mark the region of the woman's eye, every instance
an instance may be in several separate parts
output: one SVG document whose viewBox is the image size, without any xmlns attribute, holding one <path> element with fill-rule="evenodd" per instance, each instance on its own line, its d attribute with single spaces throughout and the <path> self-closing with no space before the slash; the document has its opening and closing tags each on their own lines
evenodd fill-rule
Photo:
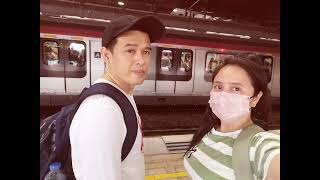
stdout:
<svg viewBox="0 0 320 180">
<path fill-rule="evenodd" d="M 240 91 L 240 88 L 235 87 L 231 89 L 233 90 L 231 91 Z"/>
<path fill-rule="evenodd" d="M 216 86 L 215 84 L 214 89 L 219 90 L 221 89 L 221 86 L 217 85 Z"/>
</svg>

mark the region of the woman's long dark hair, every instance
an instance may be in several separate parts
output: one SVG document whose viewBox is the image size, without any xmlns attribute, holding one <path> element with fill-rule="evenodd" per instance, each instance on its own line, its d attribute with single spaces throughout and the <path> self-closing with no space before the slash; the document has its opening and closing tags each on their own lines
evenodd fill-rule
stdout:
<svg viewBox="0 0 320 180">
<path fill-rule="evenodd" d="M 218 73 L 224 66 L 229 65 L 234 65 L 239 67 L 245 70 L 249 76 L 252 85 L 254 89 L 254 96 L 256 96 L 261 90 L 263 94 L 258 102 L 255 107 L 251 109 L 251 119 L 256 125 L 258 121 L 266 122 L 268 119 L 269 113 L 271 110 L 271 97 L 270 92 L 267 86 L 267 76 L 264 70 L 257 63 L 253 62 L 257 57 L 253 56 L 247 57 L 234 57 L 226 58 L 221 65 L 218 66 L 213 73 L 212 82 Z M 200 122 L 200 126 L 197 131 L 194 135 L 191 142 L 185 155 L 193 149 L 201 140 L 213 127 L 216 129 L 221 125 L 220 119 L 214 114 L 208 104 L 203 117 Z"/>
</svg>

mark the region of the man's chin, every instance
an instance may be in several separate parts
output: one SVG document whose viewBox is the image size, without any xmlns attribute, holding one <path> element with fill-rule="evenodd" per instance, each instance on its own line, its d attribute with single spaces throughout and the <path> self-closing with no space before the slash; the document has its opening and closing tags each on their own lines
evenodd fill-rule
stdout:
<svg viewBox="0 0 320 180">
<path fill-rule="evenodd" d="M 144 79 L 138 81 L 137 80 L 136 85 L 141 85 L 144 81 Z"/>
<path fill-rule="evenodd" d="M 135 77 L 135 81 L 134 79 L 136 85 L 139 85 L 143 83 L 146 77 L 144 75 L 143 77 L 141 76 L 139 77 Z"/>
<path fill-rule="evenodd" d="M 134 78 L 136 79 L 132 79 L 132 80 L 128 82 L 131 82 L 132 85 L 140 85 L 144 82 L 145 78 Z"/>
</svg>

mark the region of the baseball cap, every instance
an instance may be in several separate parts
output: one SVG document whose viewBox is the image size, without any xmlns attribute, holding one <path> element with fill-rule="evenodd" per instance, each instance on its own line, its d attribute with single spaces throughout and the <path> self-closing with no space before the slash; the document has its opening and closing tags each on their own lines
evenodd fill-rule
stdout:
<svg viewBox="0 0 320 180">
<path fill-rule="evenodd" d="M 105 28 L 102 39 L 102 46 L 105 47 L 114 39 L 122 33 L 129 30 L 133 29 L 138 30 L 145 32 L 149 35 L 150 41 L 151 43 L 156 41 L 160 39 L 165 33 L 165 27 L 161 21 L 156 17 L 152 15 L 148 15 L 138 18 L 134 16 L 130 15 L 125 15 L 111 21 Z"/>
</svg>

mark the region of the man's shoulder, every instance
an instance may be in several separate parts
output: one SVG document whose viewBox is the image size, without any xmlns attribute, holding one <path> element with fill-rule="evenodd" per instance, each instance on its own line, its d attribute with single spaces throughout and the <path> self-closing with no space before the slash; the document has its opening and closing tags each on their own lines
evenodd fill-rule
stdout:
<svg viewBox="0 0 320 180">
<path fill-rule="evenodd" d="M 75 115 L 72 122 L 73 125 L 78 124 L 78 126 L 80 122 L 83 126 L 87 126 L 97 124 L 101 124 L 106 123 L 106 119 L 108 119 L 108 123 L 115 122 L 122 122 L 118 120 L 121 120 L 123 117 L 123 115 L 120 108 L 116 102 L 111 98 L 105 95 L 97 94 L 98 95 L 93 95 L 88 97 L 82 102 Z"/>
<path fill-rule="evenodd" d="M 88 97 L 82 102 L 81 107 L 82 105 L 87 106 L 92 106 L 92 105 L 96 106 L 96 105 L 100 106 L 117 107 L 118 105 L 114 99 L 106 95 L 100 94 L 95 94 L 97 95 L 92 95 Z"/>
</svg>

